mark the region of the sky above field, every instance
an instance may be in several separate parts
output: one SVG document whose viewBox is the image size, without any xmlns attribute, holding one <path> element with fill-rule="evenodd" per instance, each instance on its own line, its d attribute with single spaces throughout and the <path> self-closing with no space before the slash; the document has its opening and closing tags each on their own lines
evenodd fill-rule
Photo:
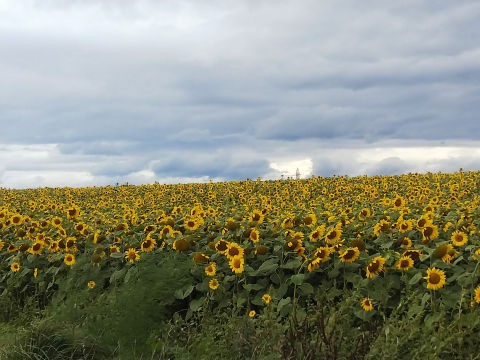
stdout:
<svg viewBox="0 0 480 360">
<path fill-rule="evenodd" d="M 467 170 L 480 170 L 480 21 L 480 1 L 456 1 L 234 0 L 172 1 L 124 0 L 0 0 L 0 187 L 86 186 L 122 183 L 167 183 L 246 179 L 277 179 L 294 175 L 298 167 L 301 176 L 366 175 Z"/>
</svg>

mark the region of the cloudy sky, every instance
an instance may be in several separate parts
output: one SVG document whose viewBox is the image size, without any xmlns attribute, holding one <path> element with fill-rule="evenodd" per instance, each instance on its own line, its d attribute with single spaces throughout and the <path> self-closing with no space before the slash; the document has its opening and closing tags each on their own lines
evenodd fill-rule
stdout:
<svg viewBox="0 0 480 360">
<path fill-rule="evenodd" d="M 480 21 L 480 1 L 473 1 L 243 0 L 127 0 L 0 0 L 0 187 L 85 186 L 124 183 L 168 183 L 255 178 L 273 179 L 293 175 L 298 167 L 302 176 L 397 174 L 409 172 L 480 170 Z"/>
</svg>

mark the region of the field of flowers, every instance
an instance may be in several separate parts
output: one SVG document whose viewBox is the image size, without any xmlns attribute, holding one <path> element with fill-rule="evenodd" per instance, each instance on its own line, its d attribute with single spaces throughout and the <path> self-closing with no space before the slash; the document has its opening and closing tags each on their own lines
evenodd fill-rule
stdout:
<svg viewBox="0 0 480 360">
<path fill-rule="evenodd" d="M 79 292 L 89 302 L 95 302 L 114 288 L 133 286 L 142 276 L 142 262 L 150 269 L 171 258 L 188 268 L 188 275 L 171 287 L 170 312 L 184 321 L 222 313 L 244 318 L 248 321 L 266 321 L 286 325 L 296 337 L 302 324 L 315 324 L 316 346 L 332 352 L 333 320 L 324 311 L 327 304 L 345 304 L 341 311 L 349 317 L 353 327 L 363 329 L 374 323 L 381 327 L 384 337 L 394 330 L 386 325 L 392 316 L 419 322 L 428 328 L 442 321 L 450 322 L 455 319 L 467 322 L 478 315 L 480 300 L 480 283 L 477 271 L 480 260 L 480 172 L 459 172 L 450 174 L 409 174 L 398 176 L 338 177 L 269 181 L 253 180 L 198 184 L 92 187 L 88 188 L 54 188 L 19 190 L 0 189 L 0 298 L 13 299 L 19 307 L 33 306 L 42 310 Z M 171 272 L 175 273 L 176 266 L 172 261 Z"/>
</svg>

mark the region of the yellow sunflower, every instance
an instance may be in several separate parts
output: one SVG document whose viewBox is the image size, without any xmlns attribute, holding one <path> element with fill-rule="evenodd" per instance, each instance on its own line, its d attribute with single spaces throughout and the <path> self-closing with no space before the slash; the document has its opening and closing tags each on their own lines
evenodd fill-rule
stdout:
<svg viewBox="0 0 480 360">
<path fill-rule="evenodd" d="M 314 253 L 315 258 L 319 259 L 321 263 L 322 262 L 325 262 L 329 260 L 329 256 L 331 252 L 330 248 L 325 246 L 321 246 L 316 249 Z"/>
<path fill-rule="evenodd" d="M 325 239 L 328 244 L 335 244 L 340 238 L 342 234 L 342 229 L 338 227 L 339 228 L 335 227 L 337 228 L 330 229 L 325 236 Z"/>
<path fill-rule="evenodd" d="M 250 230 L 249 239 L 254 243 L 258 243 L 260 238 L 260 234 L 258 230 L 259 229 L 254 228 Z"/>
<path fill-rule="evenodd" d="M 38 255 L 42 253 L 43 245 L 44 244 L 40 242 L 36 242 L 28 249 L 29 253 Z"/>
<path fill-rule="evenodd" d="M 204 270 L 206 275 L 211 277 L 216 275 L 216 264 L 217 263 L 213 262 L 204 268 L 206 269 Z"/>
<path fill-rule="evenodd" d="M 262 300 L 265 304 L 269 304 L 271 301 L 271 296 L 267 293 L 266 293 L 262 296 L 261 300 L 262 298 Z"/>
<path fill-rule="evenodd" d="M 214 291 L 218 289 L 219 285 L 219 284 L 218 280 L 214 278 L 209 281 L 209 288 Z"/>
<path fill-rule="evenodd" d="M 74 265 L 76 260 L 75 261 L 75 256 L 72 254 L 67 253 L 64 257 L 64 263 L 69 266 L 70 266 Z"/>
<path fill-rule="evenodd" d="M 440 289 L 445 286 L 446 281 L 446 277 L 445 272 L 441 270 L 434 267 L 432 268 L 428 268 L 427 270 L 427 274 L 424 278 L 427 282 L 427 288 L 432 290 L 436 290 Z"/>
<path fill-rule="evenodd" d="M 380 256 L 377 256 L 367 265 L 366 270 L 366 274 L 367 278 L 371 279 L 377 276 L 383 269 L 386 259 Z"/>
<path fill-rule="evenodd" d="M 133 263 L 135 261 L 139 261 L 140 257 L 137 250 L 134 248 L 129 248 L 128 250 L 124 252 L 125 256 L 125 260 L 126 259 L 131 263 Z"/>
<path fill-rule="evenodd" d="M 250 310 L 248 316 L 249 314 L 250 319 L 251 318 L 255 317 L 256 313 L 255 310 Z"/>
<path fill-rule="evenodd" d="M 310 272 L 311 272 L 317 269 L 319 266 L 321 262 L 322 261 L 318 258 L 316 258 L 310 262 L 309 263 L 307 267 L 307 271 Z"/>
<path fill-rule="evenodd" d="M 364 311 L 368 312 L 373 310 L 373 305 L 372 301 L 369 297 L 365 297 L 361 300 L 360 304 Z"/>
<path fill-rule="evenodd" d="M 234 256 L 229 262 L 229 266 L 233 273 L 238 274 L 243 273 L 244 269 L 244 258 L 241 256 Z"/>
<path fill-rule="evenodd" d="M 215 244 L 215 248 L 219 253 L 224 254 L 225 254 L 228 248 L 229 242 L 223 239 L 219 239 Z"/>
<path fill-rule="evenodd" d="M 474 293 L 475 301 L 478 303 L 476 304 L 480 304 L 480 285 L 475 288 Z"/>
<path fill-rule="evenodd" d="M 150 252 L 154 250 L 156 244 L 156 240 L 151 238 L 146 238 L 141 244 L 141 250 L 144 252 Z"/>
<path fill-rule="evenodd" d="M 316 242 L 320 240 L 324 234 L 325 232 L 325 224 L 323 224 L 321 225 L 316 227 L 309 235 L 309 237 L 312 242 Z"/>
<path fill-rule="evenodd" d="M 92 281 L 88 281 L 87 285 L 89 289 L 93 289 L 96 285 L 95 281 L 91 280 Z"/>
<path fill-rule="evenodd" d="M 225 254 L 229 260 L 231 260 L 236 257 L 243 257 L 244 251 L 244 250 L 240 245 L 235 242 L 230 242 L 227 246 L 227 248 Z"/>
<path fill-rule="evenodd" d="M 422 243 L 426 244 L 428 241 L 436 239 L 439 235 L 438 228 L 437 226 L 431 223 L 427 223 L 422 230 Z"/>
<path fill-rule="evenodd" d="M 18 262 L 13 262 L 10 266 L 11 271 L 14 272 L 18 272 L 20 269 L 20 263 Z"/>
<path fill-rule="evenodd" d="M 359 257 L 360 253 L 359 249 L 356 247 L 349 247 L 344 250 L 340 250 L 339 253 L 339 257 L 341 262 L 346 263 L 351 263 L 353 262 Z"/>
<path fill-rule="evenodd" d="M 395 267 L 399 270 L 403 271 L 407 271 L 409 270 L 413 267 L 414 263 L 413 259 L 411 257 L 407 256 L 403 256 L 396 262 Z"/>
<path fill-rule="evenodd" d="M 194 217 L 189 217 L 184 220 L 184 227 L 188 230 L 193 231 L 198 229 L 201 223 L 198 218 Z"/>
<path fill-rule="evenodd" d="M 249 217 L 250 222 L 258 224 L 262 223 L 264 219 L 264 215 L 261 211 L 257 210 L 253 210 Z"/>
<path fill-rule="evenodd" d="M 317 219 L 315 214 L 313 213 L 309 213 L 308 215 L 304 217 L 303 221 L 304 223 L 307 227 L 311 227 L 315 225 L 317 223 Z"/>
<path fill-rule="evenodd" d="M 451 237 L 451 241 L 453 245 L 458 246 L 464 246 L 468 241 L 468 236 L 464 232 L 457 230 L 456 230 L 452 233 Z"/>
</svg>

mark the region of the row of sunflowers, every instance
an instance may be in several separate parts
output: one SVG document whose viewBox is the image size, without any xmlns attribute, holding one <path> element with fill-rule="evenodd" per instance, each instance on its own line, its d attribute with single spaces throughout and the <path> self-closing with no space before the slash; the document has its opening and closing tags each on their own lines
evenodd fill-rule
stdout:
<svg viewBox="0 0 480 360">
<path fill-rule="evenodd" d="M 196 184 L 91 187 L 87 188 L 50 188 L 19 190 L 0 189 L 0 290 L 17 294 L 39 291 L 51 296 L 58 288 L 59 279 L 75 269 L 89 269 L 77 287 L 101 292 L 119 280 L 130 281 L 136 266 L 146 258 L 159 258 L 180 254 L 192 262 L 193 283 L 175 293 L 178 299 L 187 302 L 190 313 L 200 310 L 208 304 L 220 307 L 232 306 L 252 317 L 266 309 L 275 309 L 279 316 L 286 316 L 299 298 L 306 303 L 323 291 L 333 298 L 348 289 L 358 297 L 356 315 L 363 319 L 396 308 L 406 293 L 417 293 L 423 304 L 459 311 L 474 311 L 480 302 L 480 284 L 477 272 L 480 259 L 479 220 L 479 172 L 460 172 L 450 174 L 409 174 L 397 176 L 313 177 L 308 179 L 271 181 L 253 180 Z"/>
</svg>

